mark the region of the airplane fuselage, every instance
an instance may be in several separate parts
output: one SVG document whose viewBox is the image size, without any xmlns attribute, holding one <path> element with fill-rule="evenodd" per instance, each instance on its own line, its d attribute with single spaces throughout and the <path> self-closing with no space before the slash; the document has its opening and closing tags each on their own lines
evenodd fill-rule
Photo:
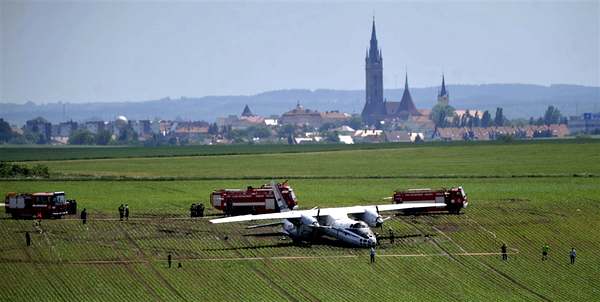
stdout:
<svg viewBox="0 0 600 302">
<path fill-rule="evenodd" d="M 367 247 L 376 246 L 377 240 L 373 232 L 365 222 L 358 220 L 351 219 L 347 217 L 333 217 L 329 216 L 322 219 L 324 223 L 319 225 L 323 227 L 312 227 L 308 224 L 304 223 L 300 224 L 295 224 L 286 219 L 283 223 L 283 231 L 294 240 L 300 240 L 311 241 L 315 236 L 326 235 L 354 246 Z"/>
</svg>

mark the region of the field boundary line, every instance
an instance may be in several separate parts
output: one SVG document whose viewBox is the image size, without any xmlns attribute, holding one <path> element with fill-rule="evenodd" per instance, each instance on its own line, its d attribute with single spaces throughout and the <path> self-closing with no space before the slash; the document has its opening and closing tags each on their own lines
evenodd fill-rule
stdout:
<svg viewBox="0 0 600 302">
<path fill-rule="evenodd" d="M 234 261 L 275 261 L 298 260 L 310 260 L 333 259 L 352 259 L 359 258 L 363 255 L 325 255 L 323 256 L 283 256 L 261 257 L 238 257 L 216 258 L 200 258 L 182 257 L 177 259 L 180 261 L 213 261 L 217 262 Z M 153 259 L 105 260 L 66 260 L 61 262 L 55 261 L 44 261 L 44 262 L 29 260 L 31 261 L 17 260 L 12 261 L 7 259 L 0 260 L 0 263 L 33 263 L 61 265 L 119 265 L 138 264 L 161 263 L 166 263 L 166 260 L 152 258 Z M 403 258 L 422 257 L 470 256 L 497 256 L 502 254 L 498 252 L 462 252 L 460 253 L 430 253 L 408 254 L 378 254 L 377 257 Z M 510 255 L 520 254 L 517 249 L 513 249 L 514 252 L 506 253 Z"/>
<path fill-rule="evenodd" d="M 494 175 L 477 175 L 467 174 L 463 175 L 455 174 L 425 175 L 365 175 L 361 176 L 349 175 L 344 176 L 330 175 L 291 175 L 265 176 L 235 176 L 229 177 L 215 176 L 211 177 L 193 176 L 135 176 L 113 175 L 64 174 L 57 175 L 47 178 L 36 178 L 32 177 L 16 178 L 0 178 L 0 181 L 70 181 L 211 181 L 234 180 L 266 180 L 275 179 L 310 180 L 342 180 L 353 179 L 357 180 L 372 179 L 503 179 L 526 178 L 599 178 L 600 174 L 587 173 L 583 172 L 574 172 L 572 173 L 534 174 L 516 174 Z"/>
</svg>

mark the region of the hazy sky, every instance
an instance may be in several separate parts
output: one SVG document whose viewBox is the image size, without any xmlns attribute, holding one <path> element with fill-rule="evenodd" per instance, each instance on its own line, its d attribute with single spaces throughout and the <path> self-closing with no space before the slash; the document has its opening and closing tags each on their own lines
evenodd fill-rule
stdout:
<svg viewBox="0 0 600 302">
<path fill-rule="evenodd" d="M 439 85 L 442 70 L 449 84 L 516 83 L 552 84 L 563 83 L 600 86 L 600 1 L 526 2 L 489 1 L 445 2 L 430 1 L 373 3 L 369 2 L 261 2 L 243 3 L 110 1 L 40 2 L 0 0 L 0 72 L 0 102 L 103 101 L 127 101 L 186 96 L 253 94 L 268 90 L 300 88 L 364 89 L 364 57 L 370 35 L 372 15 L 376 18 L 377 32 L 384 59 L 384 86 L 388 88 L 401 87 L 404 71 L 408 68 L 410 86 L 418 87 Z"/>
</svg>

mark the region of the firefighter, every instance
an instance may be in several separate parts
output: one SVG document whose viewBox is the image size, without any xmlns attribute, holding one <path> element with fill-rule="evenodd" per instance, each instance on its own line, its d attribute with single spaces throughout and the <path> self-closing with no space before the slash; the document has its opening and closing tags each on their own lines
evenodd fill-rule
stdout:
<svg viewBox="0 0 600 302">
<path fill-rule="evenodd" d="M 81 213 L 80 216 L 81 216 L 82 224 L 85 225 L 87 220 L 87 213 L 86 208 L 84 208 Z"/>
<path fill-rule="evenodd" d="M 182 266 L 181 262 L 178 262 L 178 268 L 182 268 Z"/>
<path fill-rule="evenodd" d="M 504 261 L 508 260 L 507 251 L 507 247 L 505 243 L 503 243 L 503 245 L 501 247 L 502 260 Z"/>
<path fill-rule="evenodd" d="M 226 216 L 232 216 L 232 212 L 233 208 L 232 208 L 233 206 L 231 200 L 228 200 L 226 203 Z"/>
<path fill-rule="evenodd" d="M 121 204 L 118 209 L 119 213 L 120 221 L 122 221 L 124 217 L 124 211 L 125 209 L 123 204 Z"/>
<path fill-rule="evenodd" d="M 26 245 L 29 247 L 31 244 L 31 237 L 29 232 L 27 232 L 29 231 L 25 232 Z"/>
<path fill-rule="evenodd" d="M 370 263 L 375 263 L 375 254 L 376 256 L 375 248 L 373 247 L 371 247 L 370 252 Z"/>
<path fill-rule="evenodd" d="M 169 252 L 167 259 L 168 263 L 168 268 L 171 268 L 172 260 L 172 254 Z"/>
<path fill-rule="evenodd" d="M 392 229 L 393 228 L 389 228 L 389 232 L 390 244 L 393 244 L 395 239 L 395 235 Z"/>
<path fill-rule="evenodd" d="M 549 245 L 547 243 L 543 246 L 542 251 L 542 261 L 547 260 L 548 258 L 549 249 Z"/>
<path fill-rule="evenodd" d="M 200 203 L 198 206 L 197 213 L 198 217 L 204 217 L 204 212 L 205 208 L 203 204 L 204 203 Z"/>
<path fill-rule="evenodd" d="M 190 208 L 190 217 L 197 217 L 196 205 L 197 204 L 193 203 Z"/>
<path fill-rule="evenodd" d="M 569 254 L 570 256 L 570 262 L 571 264 L 575 264 L 576 256 L 576 251 L 574 247 L 573 247 Z"/>
<path fill-rule="evenodd" d="M 126 222 L 127 220 L 128 222 L 129 214 L 129 209 L 128 204 L 125 204 L 124 213 Z"/>
</svg>

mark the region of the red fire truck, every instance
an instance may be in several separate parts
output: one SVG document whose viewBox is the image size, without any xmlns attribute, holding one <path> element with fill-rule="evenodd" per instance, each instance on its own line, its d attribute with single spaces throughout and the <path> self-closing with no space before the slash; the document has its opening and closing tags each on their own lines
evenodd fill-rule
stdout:
<svg viewBox="0 0 600 302">
<path fill-rule="evenodd" d="M 447 189 L 444 188 L 435 190 L 433 189 L 412 189 L 404 191 L 395 191 L 393 197 L 394 203 L 421 203 L 425 202 L 440 203 L 445 203 L 447 207 L 441 208 L 438 207 L 434 208 L 427 208 L 411 210 L 411 212 L 420 211 L 433 211 L 446 210 L 451 213 L 458 214 L 462 208 L 466 208 L 468 204 L 468 200 L 463 188 L 460 185 L 459 187 Z"/>
<path fill-rule="evenodd" d="M 59 218 L 64 215 L 76 213 L 76 200 L 66 200 L 65 193 L 61 192 L 22 193 L 9 192 L 5 198 L 5 210 L 7 214 L 11 214 L 13 218 Z"/>
<path fill-rule="evenodd" d="M 219 210 L 224 211 L 226 215 L 259 214 L 279 212 L 284 208 L 288 210 L 294 209 L 297 205 L 297 200 L 293 190 L 286 182 L 282 183 L 277 183 L 265 184 L 258 188 L 255 188 L 250 186 L 245 189 L 222 189 L 213 191 L 210 196 L 211 203 L 213 207 Z"/>
</svg>

